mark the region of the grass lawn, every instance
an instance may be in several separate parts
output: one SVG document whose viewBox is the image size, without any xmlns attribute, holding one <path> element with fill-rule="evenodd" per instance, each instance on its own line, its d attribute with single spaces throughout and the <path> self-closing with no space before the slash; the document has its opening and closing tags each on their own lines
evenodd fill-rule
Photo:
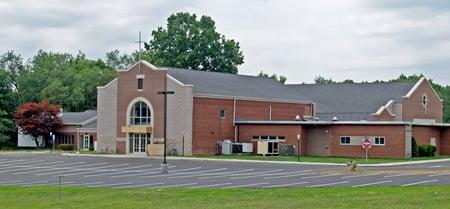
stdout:
<svg viewBox="0 0 450 209">
<path fill-rule="evenodd" d="M 194 157 L 199 157 L 219 159 L 230 159 L 253 160 L 257 160 L 278 161 L 298 161 L 297 156 L 270 156 L 246 155 L 201 155 Z M 335 163 L 348 163 L 351 159 L 355 159 L 359 163 L 366 163 L 365 158 L 336 157 L 330 157 L 308 156 L 300 156 L 300 162 L 312 162 Z M 397 162 L 415 161 L 422 160 L 443 159 L 446 158 L 450 158 L 450 156 L 440 156 L 438 157 L 417 157 L 406 159 L 379 158 L 369 158 L 367 163 L 370 164 L 386 163 Z"/>
<path fill-rule="evenodd" d="M 0 186 L 0 208 L 21 208 L 25 209 L 34 208 L 78 208 L 82 209 L 93 208 L 118 208 L 122 209 L 133 208 L 181 208 L 185 209 L 194 208 L 212 208 L 216 209 L 225 208 L 266 208 L 270 209 L 279 208 L 309 208 L 313 209 L 328 208 L 406 208 L 410 209 L 417 208 L 450 208 L 450 186 L 384 187 L 349 188 L 320 188 L 270 189 L 151 189 L 123 189 L 68 187 L 63 187 L 62 202 L 58 202 L 58 187 L 38 187 Z"/>
</svg>

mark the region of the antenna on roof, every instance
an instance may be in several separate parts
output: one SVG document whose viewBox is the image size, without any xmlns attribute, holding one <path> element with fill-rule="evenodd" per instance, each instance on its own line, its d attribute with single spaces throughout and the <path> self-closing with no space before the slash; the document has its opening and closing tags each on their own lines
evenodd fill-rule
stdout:
<svg viewBox="0 0 450 209">
<path fill-rule="evenodd" d="M 141 39 L 141 31 L 139 31 L 139 40 L 136 42 L 134 42 L 139 44 L 138 58 L 139 64 L 138 68 L 139 66 L 139 72 L 141 72 L 141 53 L 142 49 L 141 45 L 143 42 Z"/>
</svg>

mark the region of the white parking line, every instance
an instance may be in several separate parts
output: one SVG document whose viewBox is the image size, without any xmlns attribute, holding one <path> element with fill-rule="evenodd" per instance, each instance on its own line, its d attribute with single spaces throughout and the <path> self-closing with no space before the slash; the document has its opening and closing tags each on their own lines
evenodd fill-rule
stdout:
<svg viewBox="0 0 450 209">
<path fill-rule="evenodd" d="M 14 166 L 17 167 L 24 167 L 22 168 L 10 170 L 0 171 L 3 172 L 7 172 L 24 171 L 22 172 L 12 173 L 15 175 L 25 174 L 38 172 L 42 170 L 47 170 L 45 171 L 52 170 L 60 170 L 65 169 L 67 168 L 55 167 L 61 165 L 48 166 L 44 166 L 26 165 L 27 166 L 22 165 L 20 166 Z M 79 163 L 66 164 L 63 166 L 69 166 L 77 164 L 83 163 L 85 162 L 77 162 Z M 34 170 L 32 171 L 27 171 L 29 170 Z"/>
<path fill-rule="evenodd" d="M 421 184 L 427 183 L 434 182 L 438 181 L 438 179 L 433 179 L 435 180 L 431 180 L 416 182 L 402 185 L 403 187 L 407 186 L 411 186 Z"/>
<path fill-rule="evenodd" d="M 47 161 L 46 163 L 34 164 L 36 165 L 28 166 L 20 166 L 24 168 L 20 168 L 11 170 L 0 171 L 0 173 L 9 172 L 23 171 L 35 169 L 47 169 L 47 167 L 46 166 L 50 164 Z M 60 163 L 65 161 L 58 161 L 54 163 Z M 50 165 L 49 167 L 51 167 Z"/>
<path fill-rule="evenodd" d="M 170 185 L 155 187 L 151 187 L 154 188 L 166 188 L 173 187 L 177 187 L 190 186 L 198 184 L 196 183 L 186 183 L 182 184 L 178 184 Z"/>
<path fill-rule="evenodd" d="M 101 184 L 104 182 L 93 182 L 81 183 L 77 183 L 73 182 L 75 183 L 64 183 L 63 186 L 81 186 L 92 185 L 97 184 Z"/>
<path fill-rule="evenodd" d="M 444 166 L 439 165 L 435 165 L 433 166 L 429 166 L 429 168 L 440 168 Z"/>
<path fill-rule="evenodd" d="M 112 172 L 97 174 L 87 175 L 83 177 L 91 177 L 102 176 L 113 175 L 125 173 L 131 173 L 142 172 L 152 170 L 156 170 L 161 168 L 152 168 L 154 169 L 150 169 L 134 170 L 125 170 L 116 172 Z M 126 169 L 133 169 L 145 167 L 150 167 L 153 165 L 147 165 L 145 166 L 140 166 L 130 167 L 126 167 Z"/>
<path fill-rule="evenodd" d="M 383 178 L 387 178 L 398 177 L 405 176 L 414 175 L 418 175 L 415 173 L 411 173 L 407 174 L 397 174 L 384 176 Z"/>
<path fill-rule="evenodd" d="M 450 173 L 443 173 L 439 174 L 436 174 L 428 175 L 428 177 L 433 177 L 446 175 L 450 175 Z"/>
<path fill-rule="evenodd" d="M 158 182 L 160 183 L 154 183 L 142 184 L 123 186 L 111 187 L 116 189 L 131 188 L 135 188 L 140 187 L 151 186 L 160 185 L 164 185 L 164 183 L 162 182 Z"/>
<path fill-rule="evenodd" d="M 162 168 L 156 168 L 152 169 L 148 169 L 144 171 L 135 171 L 133 172 L 137 172 L 139 173 L 129 174 L 115 176 L 111 176 L 109 177 L 116 178 L 123 177 L 140 176 L 144 175 L 157 174 L 162 172 L 160 171 L 152 172 L 148 172 L 146 171 L 153 170 L 157 170 Z M 177 166 L 169 166 L 169 168 L 173 168 Z M 175 171 L 176 170 L 171 170 L 171 172 Z M 116 174 L 118 173 L 113 173 L 113 175 Z M 132 172 L 134 171 L 129 171 Z"/>
<path fill-rule="evenodd" d="M 283 176 L 285 174 L 297 174 L 307 172 L 313 171 L 311 170 L 305 170 L 303 171 L 296 171 L 281 173 L 265 173 L 257 175 L 245 176 L 232 177 L 229 179 L 240 179 L 253 178 L 258 177 L 273 176 L 278 175 Z"/>
<path fill-rule="evenodd" d="M 216 169 L 206 170 L 194 172 L 181 172 L 178 174 L 174 174 L 168 177 L 169 178 L 173 178 L 175 179 L 180 178 L 184 178 L 197 177 L 201 176 L 205 174 L 211 174 L 211 172 L 213 172 L 226 170 L 229 168 L 219 168 L 221 169 Z M 176 175 L 178 176 L 175 176 Z"/>
<path fill-rule="evenodd" d="M 381 182 L 376 182 L 363 184 L 351 186 L 354 187 L 362 187 L 366 186 L 377 185 L 386 183 L 390 183 L 393 181 L 379 181 Z"/>
<path fill-rule="evenodd" d="M 95 164 L 86 164 L 73 166 L 61 168 L 59 167 L 51 169 L 49 170 L 60 170 L 58 171 L 48 172 L 36 174 L 36 176 L 46 175 L 59 174 L 67 172 L 71 172 L 80 170 L 84 171 L 87 169 L 84 167 L 89 167 L 93 166 L 104 165 L 108 163 L 97 163 Z M 79 167 L 83 167 L 85 169 L 79 169 Z M 93 168 L 88 168 L 91 169 Z M 82 163 L 84 163 L 83 161 Z M 78 164 L 80 164 L 79 162 Z M 72 165 L 74 165 L 73 163 Z"/>
<path fill-rule="evenodd" d="M 263 188 L 269 188 L 284 187 L 293 186 L 297 185 L 306 184 L 309 182 L 298 182 L 294 183 L 290 183 L 284 184 L 273 185 L 262 187 Z"/>
<path fill-rule="evenodd" d="M 118 165 L 114 165 L 104 166 L 98 167 L 94 169 L 95 168 L 83 169 L 78 169 L 81 170 L 85 170 L 85 172 L 72 173 L 70 174 L 64 175 L 67 176 L 82 175 L 90 173 L 106 172 L 111 171 L 109 172 L 118 171 L 116 170 L 104 170 L 104 168 L 119 167 L 123 166 L 127 166 L 129 164 L 116 164 Z"/>
<path fill-rule="evenodd" d="M 312 175 L 316 173 L 301 173 L 297 174 L 286 175 L 280 176 L 274 176 L 262 178 L 266 180 L 271 179 L 285 178 L 292 177 L 307 175 Z"/>
<path fill-rule="evenodd" d="M 124 183 L 115 183 L 107 184 L 91 185 L 86 187 L 102 187 L 117 186 L 122 185 L 133 184 L 133 182 L 126 182 Z"/>
<path fill-rule="evenodd" d="M 8 162 L 4 164 L 0 164 L 0 168 L 2 166 L 7 166 L 11 164 L 13 164 L 19 162 L 28 161 L 25 159 L 22 159 L 18 160 L 14 160 L 8 161 Z"/>
<path fill-rule="evenodd" d="M 5 184 L 19 183 L 23 181 L 7 181 L 5 182 L 0 182 L 0 185 Z"/>
<path fill-rule="evenodd" d="M 231 185 L 233 183 L 218 183 L 218 184 L 202 185 L 190 187 L 188 188 L 201 188 L 212 187 L 223 186 L 227 185 Z"/>
<path fill-rule="evenodd" d="M 330 186 L 333 185 L 344 184 L 350 182 L 348 181 L 340 181 L 342 182 L 338 182 L 323 184 L 314 185 L 310 186 L 306 186 L 309 188 L 320 187 Z"/>
<path fill-rule="evenodd" d="M 8 161 L 8 159 L 2 159 L 1 158 L 0 163 L 6 161 Z"/>
<path fill-rule="evenodd" d="M 29 185 L 40 184 L 47 183 L 50 181 L 38 181 L 34 182 L 27 182 L 15 183 L 12 185 Z"/>
<path fill-rule="evenodd" d="M 261 182 L 263 183 L 259 183 L 245 184 L 237 185 L 225 187 L 221 187 L 224 188 L 234 188 L 249 187 L 253 186 L 264 185 L 269 184 L 269 182 Z"/>
<path fill-rule="evenodd" d="M 326 175 L 312 176 L 302 177 L 302 179 L 312 179 L 317 178 L 330 177 L 335 176 L 339 176 L 342 174 L 330 174 Z"/>
<path fill-rule="evenodd" d="M 44 162 L 44 160 L 31 161 L 21 160 L 21 162 L 17 162 L 11 163 L 9 162 L 5 164 L 0 165 L 0 167 L 21 167 L 32 164 L 42 162 Z M 22 161 L 27 161 L 25 162 Z M 21 163 L 19 164 L 16 163 Z"/>
<path fill-rule="evenodd" d="M 218 178 L 229 177 L 228 173 L 229 174 L 233 174 L 245 172 L 252 171 L 256 170 L 254 169 L 245 169 L 243 170 L 231 171 L 227 172 L 223 172 L 219 174 L 206 174 L 202 175 L 207 177 L 201 177 L 198 179 L 207 179 Z"/>
<path fill-rule="evenodd" d="M 188 175 L 189 177 L 193 175 L 194 174 L 201 174 L 207 172 L 217 171 L 221 170 L 225 170 L 228 168 L 222 168 L 218 169 L 206 170 L 194 172 L 182 172 L 170 174 L 165 174 L 149 176 L 138 177 L 142 179 L 148 178 L 161 177 L 169 177 L 183 175 Z"/>
<path fill-rule="evenodd" d="M 371 176 L 375 176 L 375 174 L 368 174 L 364 175 L 358 175 L 346 176 L 340 177 L 343 179 L 351 178 L 364 177 Z"/>
</svg>

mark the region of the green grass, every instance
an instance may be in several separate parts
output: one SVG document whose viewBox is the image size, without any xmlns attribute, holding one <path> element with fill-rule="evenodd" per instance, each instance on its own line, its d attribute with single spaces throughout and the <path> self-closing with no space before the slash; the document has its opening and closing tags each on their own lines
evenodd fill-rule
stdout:
<svg viewBox="0 0 450 209">
<path fill-rule="evenodd" d="M 277 161 L 298 161 L 297 156 L 270 156 L 246 155 L 201 155 L 196 157 L 208 158 L 221 159 L 229 159 L 252 160 L 256 160 Z M 359 163 L 366 163 L 365 158 L 336 157 L 331 157 L 309 156 L 300 156 L 300 162 L 311 162 L 334 163 L 348 163 L 351 159 L 355 159 Z M 450 156 L 440 156 L 438 157 L 417 157 L 405 159 L 380 158 L 369 158 L 367 163 L 370 164 L 388 163 L 395 162 L 402 162 L 423 160 L 442 159 L 446 158 L 450 158 Z"/>
<path fill-rule="evenodd" d="M 64 187 L 62 193 L 62 201 L 58 202 L 58 187 L 36 187 L 0 186 L 0 208 L 21 208 L 25 209 L 34 208 L 78 208 L 82 209 L 95 208 L 106 208 L 110 209 L 117 208 L 123 209 L 134 208 L 181 208 L 185 209 L 196 208 L 204 209 L 209 208 L 219 209 L 224 208 L 257 208 L 266 209 L 281 208 L 285 209 L 296 208 L 314 209 L 327 208 L 406 208 L 410 209 L 419 208 L 450 208 L 450 186 L 384 187 L 349 188 L 321 188 L 271 189 L 150 189 L 122 189 L 100 188 Z"/>
</svg>

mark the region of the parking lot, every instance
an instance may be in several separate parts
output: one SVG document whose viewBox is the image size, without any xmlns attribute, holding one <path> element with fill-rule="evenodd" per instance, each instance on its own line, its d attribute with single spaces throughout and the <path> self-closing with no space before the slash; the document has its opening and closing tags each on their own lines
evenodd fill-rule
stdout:
<svg viewBox="0 0 450 209">
<path fill-rule="evenodd" d="M 362 168 L 361 175 L 355 175 L 348 172 L 348 168 L 344 166 L 290 164 L 247 162 L 206 161 L 192 160 L 169 160 L 169 174 L 161 174 L 160 169 L 161 160 L 144 158 L 122 158 L 83 156 L 71 156 L 43 154 L 19 153 L 0 154 L 0 185 L 19 185 L 26 186 L 49 185 L 58 185 L 58 178 L 61 176 L 63 186 L 109 187 L 116 188 L 168 188 L 172 187 L 205 188 L 213 187 L 228 188 L 266 188 L 289 187 L 325 187 L 332 186 L 355 187 L 391 185 L 403 186 L 426 185 L 437 185 L 450 184 L 450 162 L 392 167 L 380 167 Z"/>
</svg>

